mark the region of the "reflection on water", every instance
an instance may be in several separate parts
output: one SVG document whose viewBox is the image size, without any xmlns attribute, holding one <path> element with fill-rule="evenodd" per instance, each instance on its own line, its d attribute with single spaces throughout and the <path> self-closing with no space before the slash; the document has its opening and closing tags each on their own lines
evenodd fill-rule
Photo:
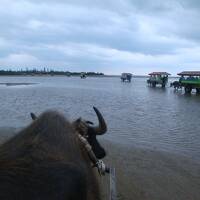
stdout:
<svg viewBox="0 0 200 200">
<path fill-rule="evenodd" d="M 92 78 L 82 79 L 74 77 L 0 77 L 0 83 L 10 82 L 13 83 L 39 83 L 34 85 L 10 87 L 0 86 L 0 118 L 0 127 L 8 127 L 6 126 L 20 127 L 28 124 L 31 120 L 29 114 L 31 112 L 38 114 L 47 109 L 57 109 L 63 112 L 69 119 L 74 119 L 81 116 L 90 120 L 96 120 L 94 112 L 91 107 L 94 105 L 100 109 L 107 120 L 109 129 L 108 134 L 104 137 L 110 140 L 130 145 L 136 145 L 147 148 L 152 148 L 186 155 L 196 160 L 199 160 L 200 148 L 200 127 L 199 123 L 200 109 L 200 96 L 195 94 L 185 96 L 183 91 L 174 92 L 173 88 L 154 88 L 148 87 L 144 78 L 137 78 L 133 79 L 132 83 L 121 83 L 120 78 Z"/>
</svg>

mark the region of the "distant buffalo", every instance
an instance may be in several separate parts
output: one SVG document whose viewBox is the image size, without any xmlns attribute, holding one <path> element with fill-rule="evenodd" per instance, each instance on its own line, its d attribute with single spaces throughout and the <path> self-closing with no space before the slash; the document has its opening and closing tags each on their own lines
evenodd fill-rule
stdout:
<svg viewBox="0 0 200 200">
<path fill-rule="evenodd" d="M 171 83 L 170 82 L 170 87 L 174 87 L 174 89 L 181 89 L 182 87 L 181 83 L 179 81 L 175 81 Z"/>
<path fill-rule="evenodd" d="M 101 146 L 95 136 L 103 134 L 107 131 L 106 124 L 100 112 L 95 108 L 94 108 L 100 124 L 96 127 L 90 125 L 93 123 L 79 119 L 74 122 L 69 122 L 64 116 L 57 112 L 53 111 L 47 111 L 37 118 L 33 113 L 31 117 L 35 120 L 30 125 L 21 131 L 15 136 L 5 143 L 0 148 L 0 200 L 100 200 L 101 198 L 98 181 L 96 175 L 96 171 L 92 169 L 91 162 L 85 149 L 78 137 L 79 134 L 85 137 L 91 146 L 94 153 L 98 159 L 105 157 L 106 153 L 102 146 Z"/>
</svg>

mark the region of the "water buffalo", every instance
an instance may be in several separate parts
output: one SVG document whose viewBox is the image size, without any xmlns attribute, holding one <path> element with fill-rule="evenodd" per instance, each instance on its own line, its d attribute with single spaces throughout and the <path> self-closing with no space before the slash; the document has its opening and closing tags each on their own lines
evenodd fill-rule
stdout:
<svg viewBox="0 0 200 200">
<path fill-rule="evenodd" d="M 170 87 L 174 87 L 175 90 L 180 89 L 178 88 L 182 89 L 182 86 L 180 82 L 179 81 L 175 81 L 171 83 L 170 82 Z"/>
<path fill-rule="evenodd" d="M 106 133 L 106 124 L 100 112 L 95 108 L 94 108 L 100 124 L 96 127 L 92 126 L 90 122 L 79 119 L 74 122 L 70 122 L 62 115 L 55 111 L 48 111 L 37 117 L 33 114 L 31 115 L 34 120 L 31 124 L 5 143 L 0 146 L 0 199 L 3 200 L 100 200 L 101 198 L 96 170 L 92 168 L 90 159 L 83 145 L 80 141 L 78 135 L 85 137 L 91 146 L 93 151 L 97 158 L 101 159 L 106 155 L 105 151 L 97 140 L 96 136 Z"/>
</svg>

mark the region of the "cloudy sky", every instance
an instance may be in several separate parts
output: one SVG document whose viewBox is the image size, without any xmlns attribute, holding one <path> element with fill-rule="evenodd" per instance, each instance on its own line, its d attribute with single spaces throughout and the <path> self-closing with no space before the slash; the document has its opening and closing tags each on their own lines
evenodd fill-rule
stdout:
<svg viewBox="0 0 200 200">
<path fill-rule="evenodd" d="M 129 72 L 140 75 L 153 71 L 168 71 L 175 75 L 178 72 L 185 70 L 200 70 L 200 0 L 88 0 L 1 0 L 0 5 L 0 69 L 8 69 L 29 68 L 38 67 L 38 69 L 45 67 L 61 70 L 80 71 L 94 71 L 103 72 L 107 74 L 119 74 L 122 72 Z"/>
</svg>

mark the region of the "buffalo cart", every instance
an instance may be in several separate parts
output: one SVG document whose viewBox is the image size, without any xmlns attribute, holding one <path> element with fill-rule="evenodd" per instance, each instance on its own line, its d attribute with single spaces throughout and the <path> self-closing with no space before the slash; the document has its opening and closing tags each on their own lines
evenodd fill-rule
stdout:
<svg viewBox="0 0 200 200">
<path fill-rule="evenodd" d="M 170 74 L 166 72 L 153 72 L 148 75 L 150 76 L 149 79 L 147 81 L 148 85 L 153 86 L 151 87 L 156 87 L 158 85 L 162 85 L 160 86 L 164 88 L 166 85 L 168 81 L 168 77 Z"/>
<path fill-rule="evenodd" d="M 185 93 L 189 93 L 190 94 L 194 88 L 195 90 L 196 88 L 196 93 L 200 94 L 200 71 L 183 71 L 183 72 L 176 74 L 180 76 L 181 76 L 179 80 L 179 82 L 182 88 L 183 86 L 185 90 Z"/>
<path fill-rule="evenodd" d="M 130 73 L 122 73 L 120 79 L 121 77 L 121 81 L 124 82 L 131 82 L 132 76 L 132 74 Z"/>
</svg>

